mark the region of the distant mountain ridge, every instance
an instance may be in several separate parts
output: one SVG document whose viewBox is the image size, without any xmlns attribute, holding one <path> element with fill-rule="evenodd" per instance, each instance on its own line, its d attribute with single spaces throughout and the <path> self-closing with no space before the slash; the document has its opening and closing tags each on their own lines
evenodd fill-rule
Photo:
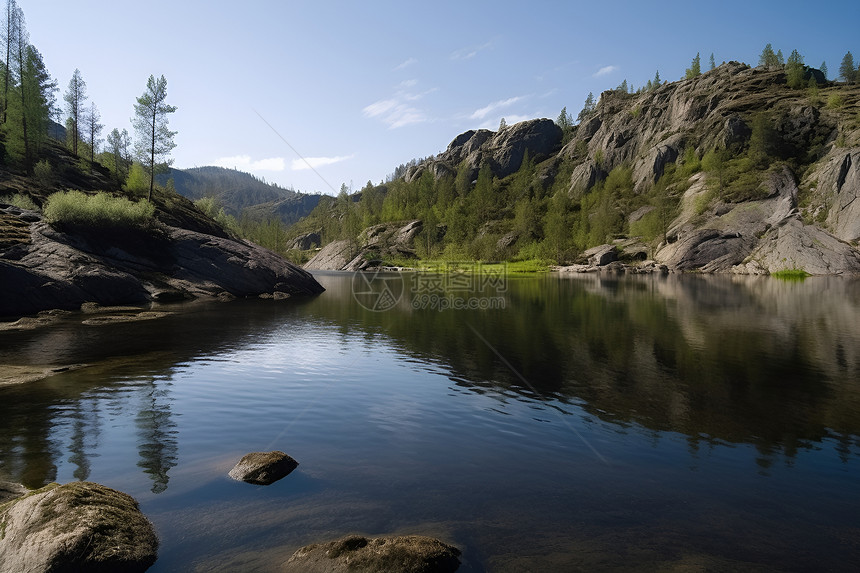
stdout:
<svg viewBox="0 0 860 573">
<path fill-rule="evenodd" d="M 247 210 L 247 214 L 255 219 L 264 220 L 273 217 L 280 218 L 287 226 L 294 223 L 312 211 L 320 201 L 320 195 L 302 193 L 273 184 L 260 179 L 251 174 L 234 169 L 215 166 L 205 166 L 186 169 L 170 169 L 169 173 L 160 175 L 157 180 L 164 186 L 171 178 L 177 192 L 193 201 L 205 197 L 215 197 L 228 214 L 238 218 Z"/>
</svg>

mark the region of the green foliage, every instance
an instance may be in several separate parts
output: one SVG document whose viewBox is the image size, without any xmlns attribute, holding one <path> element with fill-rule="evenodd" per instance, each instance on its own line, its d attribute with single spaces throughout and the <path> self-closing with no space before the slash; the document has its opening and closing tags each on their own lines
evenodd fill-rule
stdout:
<svg viewBox="0 0 860 573">
<path fill-rule="evenodd" d="M 131 167 L 123 189 L 133 194 L 141 196 L 147 193 L 149 186 L 149 178 L 143 166 L 139 163 L 134 162 Z"/>
<path fill-rule="evenodd" d="M 718 196 L 722 199 L 725 185 L 724 180 L 725 170 L 724 168 L 727 157 L 727 151 L 724 149 L 712 149 L 706 153 L 701 162 L 702 169 L 715 177 L 717 181 Z"/>
<path fill-rule="evenodd" d="M 758 167 L 763 168 L 768 167 L 775 153 L 778 144 L 776 131 L 774 130 L 772 121 L 768 112 L 759 112 L 753 118 L 749 143 L 749 157 Z"/>
<path fill-rule="evenodd" d="M 113 228 L 141 228 L 147 226 L 152 220 L 155 210 L 154 205 L 146 200 L 135 202 L 123 197 L 118 197 L 102 192 L 90 196 L 79 191 L 56 192 L 49 196 L 44 207 L 45 218 L 52 225 L 64 225 L 86 227 Z"/>
<path fill-rule="evenodd" d="M 716 66 L 715 58 L 713 53 L 711 53 L 709 59 L 709 70 L 713 70 L 717 67 Z"/>
<path fill-rule="evenodd" d="M 39 160 L 34 167 L 33 172 L 34 176 L 39 183 L 46 187 L 50 186 L 54 180 L 54 175 L 52 167 L 50 163 L 47 159 Z"/>
<path fill-rule="evenodd" d="M 766 192 L 762 189 L 762 183 L 767 171 L 763 168 L 759 167 L 753 159 L 747 155 L 724 160 L 723 164 L 722 185 L 722 193 L 718 189 L 713 191 L 720 194 L 723 200 L 729 202 L 738 202 L 761 199 Z"/>
<path fill-rule="evenodd" d="M 701 170 L 701 162 L 694 147 L 688 146 L 685 150 L 684 156 L 682 162 L 677 171 L 678 175 L 683 178 L 687 178 Z"/>
<path fill-rule="evenodd" d="M 39 208 L 29 196 L 18 193 L 12 195 L 0 196 L 0 203 L 8 204 L 23 209 L 35 211 L 39 211 Z"/>
<path fill-rule="evenodd" d="M 599 167 L 603 167 L 604 157 L 604 153 L 602 149 L 597 149 L 594 154 L 594 160 L 595 164 Z"/>
<path fill-rule="evenodd" d="M 211 196 L 199 199 L 194 202 L 195 206 L 208 216 L 214 220 L 225 230 L 238 235 L 242 233 L 236 218 L 226 213 L 223 207 L 219 203 L 217 198 Z"/>
<path fill-rule="evenodd" d="M 844 103 L 842 95 L 838 93 L 832 93 L 828 98 L 826 107 L 829 109 L 839 109 L 843 107 Z"/>
<path fill-rule="evenodd" d="M 167 82 L 163 74 L 158 80 L 150 74 L 145 92 L 137 98 L 134 106 L 135 112 L 133 123 L 136 132 L 135 151 L 136 158 L 145 169 L 149 176 L 149 194 L 147 198 L 151 199 L 155 175 L 159 172 L 165 170 L 173 162 L 168 158 L 170 152 L 176 145 L 173 140 L 176 132 L 168 129 L 168 114 L 175 112 L 177 107 L 166 104 L 167 92 Z"/>
<path fill-rule="evenodd" d="M 594 98 L 593 93 L 589 92 L 582 109 L 579 113 L 577 118 L 577 122 L 580 123 L 585 120 L 591 117 L 594 113 L 596 109 L 596 104 Z"/>
<path fill-rule="evenodd" d="M 825 80 L 827 80 L 828 74 L 828 68 L 826 62 L 827 61 L 822 61 L 821 66 L 820 64 L 819 68 L 823 75 Z"/>
<path fill-rule="evenodd" d="M 788 59 L 786 66 L 785 65 L 786 78 L 788 86 L 794 89 L 799 89 L 807 85 L 804 81 L 804 74 L 805 72 L 803 59 L 797 50 L 793 50 Z"/>
<path fill-rule="evenodd" d="M 6 103 L 6 120 L 2 127 L 2 132 L 5 139 L 5 150 L 10 159 L 28 171 L 32 169 L 38 157 L 47 134 L 51 111 L 54 105 L 56 85 L 44 65 L 41 54 L 31 45 L 21 44 L 23 38 L 16 38 L 17 47 L 12 63 L 17 81 L 9 87 L 9 97 Z"/>
<path fill-rule="evenodd" d="M 771 274 L 772 277 L 785 281 L 794 282 L 802 281 L 812 275 L 804 270 L 796 268 L 792 268 L 790 269 L 785 269 L 777 271 Z"/>
<path fill-rule="evenodd" d="M 839 69 L 839 77 L 843 79 L 844 82 L 849 83 L 855 83 L 857 80 L 858 72 L 854 64 L 854 59 L 852 54 L 849 50 L 844 56 Z"/>
<path fill-rule="evenodd" d="M 760 56 L 758 65 L 763 66 L 769 69 L 774 69 L 778 67 L 780 63 L 780 57 L 773 50 L 772 46 L 769 42 L 763 50 Z"/>
<path fill-rule="evenodd" d="M 808 87 L 807 92 L 809 100 L 812 105 L 817 106 L 821 104 L 821 99 L 819 90 L 818 85 L 814 77 L 810 77 L 808 83 Z"/>
<path fill-rule="evenodd" d="M 565 144 L 571 140 L 574 132 L 574 123 L 572 115 L 567 110 L 565 105 L 562 109 L 555 123 L 562 129 L 563 135 L 563 144 Z"/>
<path fill-rule="evenodd" d="M 686 70 L 685 74 L 685 78 L 689 79 L 697 77 L 701 75 L 701 70 L 700 53 L 697 52 L 696 56 L 692 59 L 691 67 Z"/>
<path fill-rule="evenodd" d="M 287 253 L 287 235 L 286 230 L 282 222 L 279 218 L 269 218 L 261 221 L 243 217 L 240 222 L 237 234 L 241 237 L 263 247 L 282 254 Z"/>
</svg>

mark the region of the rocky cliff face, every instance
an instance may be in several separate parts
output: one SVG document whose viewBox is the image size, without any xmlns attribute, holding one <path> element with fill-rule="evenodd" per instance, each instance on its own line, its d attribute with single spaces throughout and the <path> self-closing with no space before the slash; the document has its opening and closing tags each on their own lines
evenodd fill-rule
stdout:
<svg viewBox="0 0 860 573">
<path fill-rule="evenodd" d="M 818 70 L 806 70 L 823 85 L 814 91 L 788 88 L 784 71 L 752 67 L 732 61 L 694 78 L 666 84 L 640 94 L 604 91 L 595 110 L 575 128 L 562 148 L 562 132 L 551 120 L 528 120 L 495 132 L 486 130 L 468 131 L 455 138 L 444 153 L 408 170 L 405 181 L 413 181 L 429 170 L 437 179 L 454 175 L 463 164 L 473 181 L 482 165 L 489 165 L 495 177 L 501 179 L 519 169 L 525 152 L 538 162 L 544 188 L 560 173 L 571 173 L 565 184 L 571 197 L 580 198 L 618 166 L 631 169 L 634 194 L 645 195 L 672 165 L 681 165 L 690 153 L 701 159 L 710 150 L 723 149 L 729 158 L 745 156 L 753 144 L 756 121 L 766 117 L 772 167 L 767 173 L 760 172 L 740 195 L 715 198 L 716 173 L 702 171 L 679 183 L 675 198 L 680 200 L 679 214 L 669 225 L 666 242 L 652 246 L 655 260 L 679 271 L 765 273 L 798 267 L 814 274 L 854 274 L 860 272 L 860 139 L 860 86 L 826 83 Z M 638 214 L 623 212 L 618 215 L 633 220 Z"/>
<path fill-rule="evenodd" d="M 408 183 L 419 178 L 428 169 L 438 179 L 445 175 L 455 175 L 460 163 L 465 162 L 470 174 L 470 181 L 475 179 L 482 165 L 488 164 L 495 177 L 503 178 L 517 171 L 521 165 L 526 151 L 530 158 L 539 161 L 546 159 L 558 152 L 562 142 L 562 130 L 550 119 L 534 119 L 508 126 L 497 132 L 487 130 L 467 131 L 453 140 L 444 153 L 434 159 L 428 160 L 408 170 L 405 178 Z"/>
<path fill-rule="evenodd" d="M 364 230 L 357 241 L 343 240 L 334 241 L 325 246 L 303 266 L 309 270 L 335 270 L 358 271 L 378 263 L 382 258 L 412 258 L 416 256 L 414 248 L 415 238 L 423 227 L 421 220 L 375 225 Z"/>
<path fill-rule="evenodd" d="M 56 230 L 43 221 L 39 213 L 0 204 L 0 217 L 19 231 L 14 240 L 0 246 L 0 317 L 22 316 L 50 309 L 78 310 L 85 301 L 104 305 L 143 304 L 155 301 L 171 301 L 203 297 L 241 297 L 278 293 L 293 295 L 319 294 L 323 289 L 310 274 L 264 248 L 245 242 L 162 224 L 152 231 L 137 230 L 111 231 L 87 230 L 73 233 Z"/>
</svg>

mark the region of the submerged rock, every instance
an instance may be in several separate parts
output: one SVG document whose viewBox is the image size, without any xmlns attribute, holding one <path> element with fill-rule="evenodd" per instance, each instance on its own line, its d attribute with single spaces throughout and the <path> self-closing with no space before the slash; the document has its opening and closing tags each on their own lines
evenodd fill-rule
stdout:
<svg viewBox="0 0 860 573">
<path fill-rule="evenodd" d="M 359 573 L 382 572 L 413 573 L 449 573 L 458 570 L 460 552 L 457 548 L 444 543 L 437 539 L 423 536 L 399 536 L 372 538 L 354 535 L 326 543 L 309 545 L 297 550 L 285 564 L 284 570 L 288 573 L 331 573 L 350 572 Z"/>
<path fill-rule="evenodd" d="M 137 502 L 129 495 L 92 482 L 74 482 L 64 485 L 51 484 L 0 507 L 0 568 L 4 572 L 78 571 L 97 572 L 143 572 L 156 561 L 158 542 L 153 526 L 139 510 Z"/>
<path fill-rule="evenodd" d="M 231 469 L 228 475 L 236 480 L 259 485 L 268 485 L 285 477 L 299 465 L 297 461 L 282 451 L 273 451 L 269 452 L 255 452 L 247 454 Z"/>
</svg>

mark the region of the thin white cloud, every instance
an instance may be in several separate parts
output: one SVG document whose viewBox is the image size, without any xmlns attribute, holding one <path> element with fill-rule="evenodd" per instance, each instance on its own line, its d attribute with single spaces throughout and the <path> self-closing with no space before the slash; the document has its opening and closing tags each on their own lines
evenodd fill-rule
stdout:
<svg viewBox="0 0 860 573">
<path fill-rule="evenodd" d="M 394 68 L 393 67 L 393 71 L 398 71 L 407 68 L 419 62 L 415 57 L 411 57 L 406 60 Z"/>
<path fill-rule="evenodd" d="M 483 119 L 488 115 L 498 110 L 506 108 L 524 99 L 523 95 L 510 98 L 491 103 L 484 107 L 479 109 L 472 113 L 469 119 Z"/>
<path fill-rule="evenodd" d="M 294 171 L 306 170 L 311 168 L 315 169 L 320 167 L 337 163 L 348 160 L 354 157 L 354 155 L 350 155 L 346 156 L 324 157 L 307 157 L 303 159 L 294 159 L 291 164 L 291 169 Z"/>
<path fill-rule="evenodd" d="M 610 66 L 605 66 L 601 68 L 593 74 L 593 77 L 599 77 L 610 74 L 618 69 L 618 67 L 613 65 L 608 65 Z"/>
<path fill-rule="evenodd" d="M 505 119 L 506 125 L 511 126 L 522 121 L 533 119 L 538 115 L 520 114 L 511 114 L 488 120 L 479 125 L 477 129 L 486 129 L 494 131 L 498 130 L 502 119 Z"/>
<path fill-rule="evenodd" d="M 433 92 L 435 88 L 417 93 L 409 90 L 418 84 L 418 80 L 406 80 L 397 86 L 397 90 L 392 97 L 379 100 L 363 108 L 362 112 L 365 117 L 378 119 L 387 125 L 390 129 L 394 129 L 417 123 L 428 121 L 426 114 L 412 103 Z"/>
<path fill-rule="evenodd" d="M 247 171 L 283 171 L 285 168 L 285 160 L 281 157 L 254 160 L 248 155 L 237 155 L 237 156 L 218 158 L 213 165 Z"/>
<path fill-rule="evenodd" d="M 450 55 L 450 60 L 465 60 L 473 58 L 478 55 L 482 51 L 492 47 L 492 42 L 488 42 L 484 44 L 476 47 L 463 48 L 454 52 Z"/>
</svg>

